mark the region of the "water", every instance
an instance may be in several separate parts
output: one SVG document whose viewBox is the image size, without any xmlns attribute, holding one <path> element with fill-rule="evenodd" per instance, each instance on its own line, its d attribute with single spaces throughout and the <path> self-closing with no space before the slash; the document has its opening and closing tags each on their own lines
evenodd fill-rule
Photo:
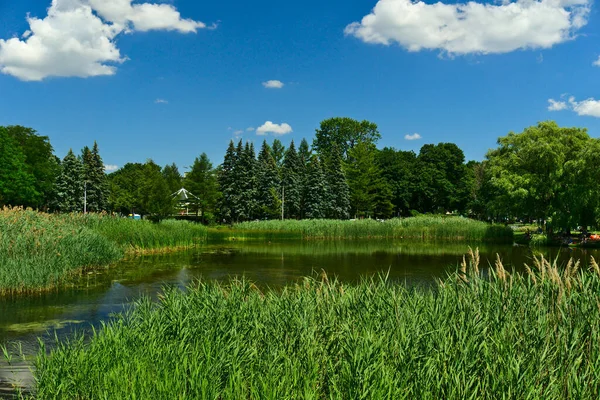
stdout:
<svg viewBox="0 0 600 400">
<path fill-rule="evenodd" d="M 143 295 L 156 299 L 164 285 L 183 288 L 198 279 L 226 281 L 234 277 L 244 276 L 261 287 L 275 289 L 293 283 L 306 276 L 315 276 L 323 271 L 345 282 L 356 282 L 365 277 L 386 273 L 389 280 L 413 286 L 427 286 L 455 270 L 463 255 L 468 249 L 466 244 L 375 241 L 283 241 L 279 243 L 244 242 L 210 243 L 192 252 L 162 256 L 142 257 L 122 262 L 115 266 L 82 277 L 75 287 L 39 295 L 0 300 L 0 343 L 16 351 L 18 342 L 25 359 L 16 359 L 9 368 L 5 361 L 0 361 L 0 397 L 14 394 L 14 386 L 32 388 L 32 378 L 30 370 L 31 359 L 38 349 L 40 339 L 51 347 L 55 336 L 63 340 L 76 333 L 98 327 L 115 313 L 121 312 Z M 493 264 L 496 254 L 500 255 L 507 270 L 523 268 L 523 263 L 531 263 L 532 251 L 526 246 L 480 246 L 482 267 Z M 544 249 L 545 257 L 558 257 L 564 263 L 571 257 L 586 259 L 591 255 L 600 260 L 600 250 L 566 249 Z"/>
</svg>

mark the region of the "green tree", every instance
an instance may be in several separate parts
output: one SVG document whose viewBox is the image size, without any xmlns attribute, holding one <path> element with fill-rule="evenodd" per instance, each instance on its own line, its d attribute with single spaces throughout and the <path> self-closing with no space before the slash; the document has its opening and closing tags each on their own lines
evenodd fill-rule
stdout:
<svg viewBox="0 0 600 400">
<path fill-rule="evenodd" d="M 92 151 L 86 146 L 82 151 L 81 159 L 83 163 L 83 176 L 85 196 L 86 210 L 90 212 L 99 212 L 105 210 L 107 206 L 108 188 L 105 171 L 104 170 L 104 164 L 100 155 L 97 143 L 95 141 Z"/>
<path fill-rule="evenodd" d="M 219 197 L 219 188 L 217 180 L 217 175 L 207 155 L 203 152 L 201 156 L 196 158 L 190 170 L 187 174 L 184 181 L 185 187 L 196 197 L 191 201 L 192 209 L 201 215 L 204 223 L 208 222 L 214 218 L 215 207 Z"/>
<path fill-rule="evenodd" d="M 127 163 L 120 169 L 108 175 L 109 193 L 108 201 L 110 209 L 125 215 L 137 213 L 143 214 L 146 212 L 142 208 L 142 202 L 140 192 L 140 188 L 144 179 L 144 165 L 140 163 Z"/>
<path fill-rule="evenodd" d="M 84 180 L 83 162 L 70 150 L 61 163 L 61 173 L 58 179 L 57 186 L 57 196 L 59 209 L 63 212 L 83 212 Z"/>
<path fill-rule="evenodd" d="M 350 208 L 350 196 L 348 183 L 342 165 L 342 157 L 341 152 L 335 145 L 329 157 L 324 160 L 327 188 L 325 200 L 326 204 L 326 217 L 336 219 L 348 219 Z"/>
<path fill-rule="evenodd" d="M 388 184 L 384 179 L 380 168 L 376 162 L 376 158 L 377 150 L 374 144 L 367 142 L 360 142 L 349 151 L 345 169 L 350 191 L 351 207 L 353 212 L 356 217 L 369 217 L 386 218 L 390 217 L 393 210 L 393 206 L 391 202 L 392 193 Z"/>
<path fill-rule="evenodd" d="M 162 174 L 172 195 L 182 188 L 183 179 L 180 173 L 176 164 L 172 162 L 172 164 L 164 166 L 162 170 Z"/>
<path fill-rule="evenodd" d="M 25 157 L 26 172 L 34 177 L 34 192 L 27 192 L 27 197 L 22 199 L 22 205 L 40 208 L 48 208 L 49 204 L 53 201 L 56 195 L 55 190 L 56 181 L 60 172 L 59 163 L 53 153 L 53 149 L 47 136 L 40 136 L 34 129 L 16 125 L 18 126 L 7 126 L 5 131 L 13 140 L 15 145 L 19 147 L 22 153 Z"/>
<path fill-rule="evenodd" d="M 238 191 L 238 200 L 239 216 L 241 220 L 250 220 L 256 217 L 257 204 L 256 203 L 256 157 L 253 145 L 247 142 L 241 150 L 241 140 L 238 149 L 238 164 L 236 170 L 236 184 Z"/>
<path fill-rule="evenodd" d="M 154 221 L 159 221 L 170 215 L 174 212 L 175 201 L 163 175 L 161 167 L 149 159 L 143 166 L 143 176 L 141 181 L 139 193 L 141 205 L 142 214 L 147 215 Z"/>
<path fill-rule="evenodd" d="M 0 205 L 23 205 L 30 199 L 35 198 L 37 194 L 35 187 L 35 177 L 27 171 L 27 167 L 25 163 L 25 156 L 8 133 L 6 128 L 0 126 Z"/>
<path fill-rule="evenodd" d="M 381 169 L 383 177 L 389 184 L 392 191 L 392 200 L 395 215 L 410 215 L 410 211 L 412 207 L 412 201 L 417 173 L 416 169 L 416 154 L 411 151 L 401 151 L 386 147 L 377 153 L 377 162 Z"/>
<path fill-rule="evenodd" d="M 225 221 L 230 222 L 234 222 L 238 220 L 238 215 L 237 206 L 239 202 L 238 195 L 238 191 L 236 185 L 236 173 L 238 161 L 238 153 L 234 144 L 231 140 L 225 155 L 223 163 L 219 169 L 218 178 L 219 185 L 222 196 L 219 205 L 219 209 L 220 217 Z"/>
<path fill-rule="evenodd" d="M 326 217 L 327 207 L 326 201 L 328 189 L 327 186 L 327 182 L 320 162 L 317 156 L 312 156 L 308 162 L 305 186 L 306 184 L 305 211 L 305 217 L 311 219 L 318 219 Z"/>
<path fill-rule="evenodd" d="M 310 178 L 309 165 L 312 158 L 312 153 L 307 141 L 303 138 L 300 144 L 297 152 L 300 169 L 298 170 L 300 199 L 300 219 L 308 218 L 307 213 L 307 199 L 310 194 L 308 193 L 309 187 L 308 181 Z"/>
<path fill-rule="evenodd" d="M 350 118 L 342 117 L 344 118 L 337 117 L 321 121 L 320 128 L 316 130 L 315 140 L 313 142 L 313 149 L 320 155 L 324 157 L 328 157 L 334 145 L 341 151 L 343 157 L 347 157 L 350 150 L 359 143 L 364 142 L 375 144 L 381 137 L 376 124 L 365 120 L 360 122 Z"/>
<path fill-rule="evenodd" d="M 270 147 L 264 140 L 258 157 L 257 172 L 256 170 L 257 184 L 256 199 L 258 210 L 258 217 L 262 219 L 270 219 L 277 218 L 280 213 L 281 200 L 279 194 L 280 181 L 276 163 L 272 156 Z"/>
<path fill-rule="evenodd" d="M 282 169 L 282 197 L 284 204 L 284 218 L 300 218 L 301 184 L 301 178 L 299 172 L 301 169 L 300 161 L 297 154 L 293 140 L 286 152 Z"/>
<path fill-rule="evenodd" d="M 589 225 L 596 217 L 599 197 L 597 165 L 599 160 L 599 143 L 597 139 L 591 139 L 585 129 L 559 127 L 554 121 L 547 121 L 527 128 L 521 133 L 511 133 L 498 139 L 498 148 L 490 151 L 486 156 L 490 185 L 495 194 L 487 206 L 504 217 L 516 217 L 524 219 L 547 220 L 552 218 L 553 225 L 567 230 L 576 225 Z"/>
<path fill-rule="evenodd" d="M 283 162 L 285 155 L 286 150 L 285 147 L 279 139 L 274 139 L 273 143 L 271 147 L 271 153 L 274 160 L 279 170 L 283 167 Z"/>
</svg>

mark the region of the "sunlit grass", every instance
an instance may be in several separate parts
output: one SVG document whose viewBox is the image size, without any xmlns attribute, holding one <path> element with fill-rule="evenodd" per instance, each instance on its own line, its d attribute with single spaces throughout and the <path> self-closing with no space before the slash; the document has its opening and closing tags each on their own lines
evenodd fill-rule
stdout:
<svg viewBox="0 0 600 400">
<path fill-rule="evenodd" d="M 188 293 L 168 289 L 158 304 L 142 299 L 130 313 L 111 322 L 88 338 L 81 336 L 48 352 L 42 348 L 36 363 L 37 395 L 45 399 L 72 398 L 101 399 L 107 398 L 284 399 L 300 398 L 307 399 L 466 399 L 528 398 L 537 399 L 597 399 L 600 395 L 600 268 L 592 259 L 592 272 L 578 270 L 579 264 L 572 261 L 562 270 L 540 257 L 525 276 L 507 273 L 499 259 L 490 277 L 479 271 L 477 251 L 455 273 L 432 290 L 393 285 L 383 279 L 369 279 L 355 285 L 345 285 L 327 278 L 309 279 L 280 291 L 261 291 L 248 281 L 236 281 L 230 284 L 201 283 L 189 288 Z"/>
<path fill-rule="evenodd" d="M 370 219 L 349 221 L 335 220 L 279 220 L 244 222 L 234 225 L 232 234 L 240 237 L 262 235 L 266 236 L 282 234 L 293 235 L 306 239 L 357 239 L 380 238 L 399 238 L 429 240 L 442 240 L 476 242 L 476 241 L 512 243 L 514 234 L 510 228 L 500 225 L 493 225 L 483 222 L 460 217 L 430 216 L 420 216 L 408 218 L 379 221 Z"/>
</svg>

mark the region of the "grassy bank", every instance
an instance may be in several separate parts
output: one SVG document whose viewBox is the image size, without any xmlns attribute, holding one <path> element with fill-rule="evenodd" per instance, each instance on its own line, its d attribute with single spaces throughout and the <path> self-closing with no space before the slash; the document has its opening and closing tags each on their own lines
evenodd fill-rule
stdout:
<svg viewBox="0 0 600 400">
<path fill-rule="evenodd" d="M 305 239 L 356 239 L 379 238 L 398 238 L 429 240 L 444 240 L 453 241 L 513 243 L 513 231 L 508 227 L 501 225 L 493 225 L 483 222 L 460 217 L 430 216 L 420 216 L 408 218 L 379 221 L 370 219 L 349 221 L 333 220 L 279 220 L 248 222 L 241 223 L 234 225 L 232 235 L 242 238 L 262 235 L 266 237 L 284 234 Z"/>
<path fill-rule="evenodd" d="M 59 345 L 48 354 L 42 349 L 35 365 L 39 398 L 150 398 L 157 399 L 188 398 L 209 399 L 358 398 L 431 399 L 563 398 L 596 399 L 600 397 L 600 331 L 597 322 L 600 318 L 600 268 L 593 261 L 594 272 L 579 271 L 573 262 L 562 272 L 541 258 L 529 276 L 508 275 L 500 262 L 490 279 L 480 278 L 475 254 L 471 263 L 439 285 L 438 290 L 410 289 L 380 280 L 369 280 L 351 287 L 326 280 L 308 280 L 282 291 L 262 293 L 249 282 L 235 282 L 227 286 L 212 283 L 196 285 L 185 294 L 169 289 L 158 304 L 143 300 L 127 315 L 112 322 L 89 338 L 80 338 Z"/>
<path fill-rule="evenodd" d="M 173 247 L 189 247 L 198 241 L 206 239 L 206 228 L 184 222 L 169 221 L 158 224 L 97 215 L 64 215 L 40 213 L 28 210 L 4 208 L 0 210 L 0 295 L 14 294 L 47 290 L 70 282 L 78 272 L 112 263 L 122 258 L 125 253 L 135 251 L 140 252 Z"/>
</svg>

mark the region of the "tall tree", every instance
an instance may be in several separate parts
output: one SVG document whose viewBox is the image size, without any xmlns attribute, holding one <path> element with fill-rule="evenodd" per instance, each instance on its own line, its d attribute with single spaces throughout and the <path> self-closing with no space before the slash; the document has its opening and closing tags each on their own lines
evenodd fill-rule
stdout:
<svg viewBox="0 0 600 400">
<path fill-rule="evenodd" d="M 121 213 L 125 215 L 134 213 L 145 214 L 146 212 L 143 208 L 141 196 L 141 186 L 145 175 L 144 165 L 140 163 L 127 163 L 117 171 L 112 173 L 108 177 L 109 190 L 108 202 L 111 210 Z"/>
<path fill-rule="evenodd" d="M 386 147 L 377 153 L 377 162 L 381 169 L 383 178 L 390 184 L 392 192 L 392 202 L 394 206 L 394 215 L 409 215 L 410 211 L 413 206 L 411 202 L 415 185 L 415 181 L 418 174 L 416 170 L 416 154 L 411 151 L 398 151 L 392 148 Z"/>
<path fill-rule="evenodd" d="M 335 145 L 329 157 L 324 160 L 327 185 L 326 198 L 326 217 L 336 219 L 348 219 L 350 210 L 350 196 L 348 183 L 343 168 L 341 151 Z"/>
<path fill-rule="evenodd" d="M 280 170 L 283 166 L 283 162 L 285 155 L 286 150 L 285 147 L 280 140 L 276 138 L 276 140 L 275 138 L 271 147 L 271 152 L 277 166 Z"/>
<path fill-rule="evenodd" d="M 92 151 L 86 146 L 82 151 L 83 173 L 84 189 L 85 193 L 84 200 L 86 204 L 86 210 L 92 212 L 97 212 L 105 210 L 107 206 L 108 188 L 102 159 L 99 153 L 98 145 L 95 141 Z"/>
<path fill-rule="evenodd" d="M 308 191 L 310 190 L 308 182 L 309 178 L 309 166 L 312 157 L 312 153 L 307 141 L 303 137 L 298 149 L 298 159 L 300 168 L 298 172 L 299 180 L 300 202 L 300 218 L 302 219 L 307 218 L 306 212 L 307 210 L 307 199 L 309 195 Z"/>
<path fill-rule="evenodd" d="M 264 140 L 259 154 L 256 173 L 257 181 L 257 185 L 256 198 L 258 210 L 258 217 L 262 219 L 272 219 L 279 217 L 281 203 L 279 191 L 280 185 L 280 181 L 276 163 L 272 156 L 269 145 Z"/>
<path fill-rule="evenodd" d="M 13 139 L 15 145 L 19 147 L 25 158 L 26 172 L 30 174 L 34 177 L 34 191 L 29 193 L 28 197 L 21 199 L 23 205 L 35 207 L 47 208 L 53 200 L 55 196 L 55 184 L 60 171 L 59 163 L 53 153 L 53 149 L 47 136 L 40 136 L 34 129 L 17 125 L 5 127 L 5 133 Z"/>
<path fill-rule="evenodd" d="M 35 179 L 33 175 L 27 171 L 27 167 L 25 163 L 25 156 L 4 127 L 0 127 L 0 205 L 14 205 L 14 206 L 26 204 L 27 201 L 36 197 L 37 193 L 35 187 Z"/>
<path fill-rule="evenodd" d="M 308 162 L 306 178 L 305 184 L 306 188 L 305 209 L 305 217 L 311 219 L 318 219 L 326 217 L 327 206 L 326 202 L 328 189 L 326 179 L 320 162 L 317 156 L 312 156 Z"/>
<path fill-rule="evenodd" d="M 224 222 L 234 222 L 238 220 L 239 213 L 237 208 L 239 204 L 236 174 L 238 162 L 238 153 L 234 144 L 231 140 L 226 152 L 223 163 L 219 169 L 218 180 L 222 196 L 219 205 L 219 213 Z"/>
<path fill-rule="evenodd" d="M 176 193 L 182 186 L 183 179 L 180 173 L 176 164 L 172 162 L 172 164 L 164 166 L 162 172 L 164 178 L 171 194 Z"/>
<path fill-rule="evenodd" d="M 83 162 L 70 150 L 61 163 L 61 172 L 57 184 L 57 193 L 59 209 L 64 212 L 83 212 L 84 180 Z"/>
<path fill-rule="evenodd" d="M 313 149 L 320 155 L 324 157 L 328 157 L 335 144 L 341 152 L 344 158 L 348 156 L 348 152 L 359 143 L 363 142 L 375 144 L 381 137 L 376 124 L 365 120 L 359 121 L 350 118 L 342 117 L 344 118 L 337 117 L 321 121 L 320 128 L 316 130 L 316 135 L 313 144 Z"/>
<path fill-rule="evenodd" d="M 284 203 L 284 218 L 294 218 L 296 219 L 300 217 L 300 196 L 301 184 L 299 172 L 301 168 L 300 163 L 293 140 L 290 145 L 285 154 L 285 156 L 282 171 L 282 199 Z"/>
<path fill-rule="evenodd" d="M 139 193 L 143 212 L 147 215 L 154 221 L 159 221 L 170 215 L 174 212 L 175 201 L 167 185 L 167 183 L 161 171 L 161 167 L 149 159 L 143 166 L 143 176 L 140 187 Z"/>
<path fill-rule="evenodd" d="M 211 162 L 206 154 L 202 152 L 201 156 L 196 158 L 190 170 L 187 174 L 184 181 L 185 187 L 195 196 L 191 203 L 194 210 L 201 215 L 204 223 L 206 223 L 213 219 L 215 211 L 215 207 L 219 197 L 219 190 L 216 173 Z"/>
</svg>

